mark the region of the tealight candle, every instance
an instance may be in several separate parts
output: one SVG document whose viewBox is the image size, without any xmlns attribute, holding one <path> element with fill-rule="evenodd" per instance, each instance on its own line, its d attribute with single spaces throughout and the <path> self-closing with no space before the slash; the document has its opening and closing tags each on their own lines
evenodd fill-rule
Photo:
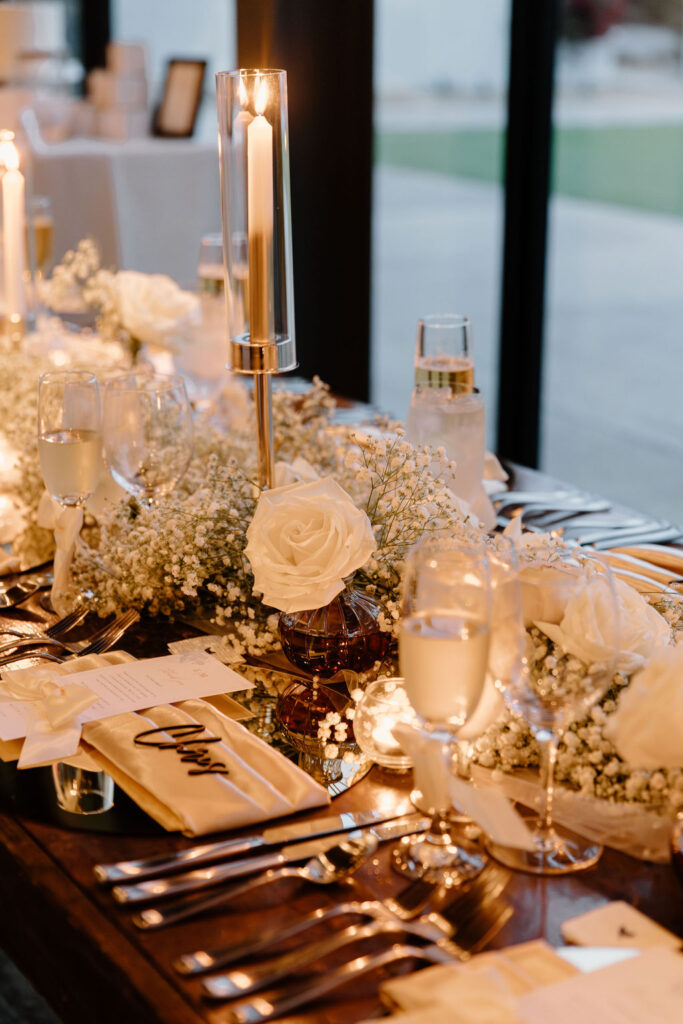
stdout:
<svg viewBox="0 0 683 1024">
<path fill-rule="evenodd" d="M 393 678 L 379 680 L 369 684 L 357 706 L 353 721 L 355 738 L 361 750 L 376 763 L 384 767 L 399 770 L 408 770 L 413 764 L 392 732 L 398 724 L 416 725 L 418 721 L 404 688 L 402 679 Z"/>
</svg>

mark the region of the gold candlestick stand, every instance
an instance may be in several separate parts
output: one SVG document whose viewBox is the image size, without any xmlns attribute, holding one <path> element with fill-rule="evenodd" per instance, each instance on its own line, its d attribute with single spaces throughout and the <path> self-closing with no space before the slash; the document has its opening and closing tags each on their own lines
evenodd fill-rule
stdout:
<svg viewBox="0 0 683 1024">
<path fill-rule="evenodd" d="M 272 412 L 272 376 L 295 369 L 297 365 L 294 338 L 287 338 L 282 340 L 263 342 L 252 342 L 232 339 L 230 345 L 230 367 L 235 373 L 253 375 L 257 422 L 257 436 L 259 460 L 259 483 L 262 488 L 272 488 L 274 483 L 274 454 Z"/>
</svg>

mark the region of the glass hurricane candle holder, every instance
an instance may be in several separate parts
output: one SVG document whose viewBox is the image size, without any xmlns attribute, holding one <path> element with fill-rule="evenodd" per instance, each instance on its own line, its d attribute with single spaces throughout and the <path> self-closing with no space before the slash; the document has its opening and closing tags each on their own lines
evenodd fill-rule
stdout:
<svg viewBox="0 0 683 1024">
<path fill-rule="evenodd" d="M 361 588 L 350 585 L 323 608 L 291 613 L 280 613 L 279 630 L 283 650 L 289 661 L 308 672 L 327 678 L 344 668 L 359 672 L 365 671 L 386 655 L 390 641 L 390 634 L 380 629 L 379 618 L 382 608 L 378 600 Z"/>
<path fill-rule="evenodd" d="M 405 691 L 403 678 L 389 678 L 375 681 L 368 685 L 355 711 L 353 722 L 356 741 L 363 753 L 376 763 L 385 768 L 401 771 L 408 771 L 412 766 L 412 761 L 393 734 L 393 729 L 399 724 L 418 726 L 418 720 Z"/>
<path fill-rule="evenodd" d="M 223 240 L 230 341 L 227 366 L 235 372 L 254 375 L 260 486 L 274 487 L 274 459 L 271 376 L 296 368 L 289 159 L 287 86 L 285 71 L 269 69 L 241 69 L 216 75 Z"/>
</svg>

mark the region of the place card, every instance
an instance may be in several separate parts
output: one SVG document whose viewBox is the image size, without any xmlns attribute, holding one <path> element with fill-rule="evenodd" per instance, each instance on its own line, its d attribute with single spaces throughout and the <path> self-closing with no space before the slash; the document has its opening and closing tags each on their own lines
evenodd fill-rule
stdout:
<svg viewBox="0 0 683 1024">
<path fill-rule="evenodd" d="M 597 1021 L 606 1024 L 680 1024 L 683 1001 L 683 957 L 667 948 L 649 949 L 640 955 L 586 975 L 580 975 L 522 996 L 517 1003 L 520 1015 L 526 1024 L 574 1024 L 578 1021 Z"/>
<path fill-rule="evenodd" d="M 236 659 L 222 643 L 223 638 L 216 634 L 207 634 L 168 643 L 168 650 L 178 654 L 193 651 L 204 651 L 212 655 L 223 664 L 229 665 Z"/>
<path fill-rule="evenodd" d="M 105 666 L 78 673 L 75 678 L 61 676 L 48 670 L 22 670 L 42 673 L 45 678 L 51 677 L 56 682 L 77 682 L 95 693 L 98 700 L 77 716 L 77 724 L 159 705 L 250 689 L 254 685 L 204 651 L 176 654 L 150 659 Z M 25 737 L 33 721 L 31 702 L 12 700 L 0 700 L 0 739 L 6 741 Z"/>
<path fill-rule="evenodd" d="M 683 944 L 679 938 L 624 901 L 612 901 L 603 906 L 568 920 L 561 925 L 561 932 L 565 941 L 583 946 L 625 947 L 643 949 L 659 946 L 664 946 L 675 951 L 680 950 Z"/>
</svg>

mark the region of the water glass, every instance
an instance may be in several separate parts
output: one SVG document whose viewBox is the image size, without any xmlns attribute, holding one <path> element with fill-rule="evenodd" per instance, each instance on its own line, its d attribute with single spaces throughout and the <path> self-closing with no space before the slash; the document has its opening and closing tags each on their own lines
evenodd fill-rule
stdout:
<svg viewBox="0 0 683 1024">
<path fill-rule="evenodd" d="M 484 472 L 486 429 L 484 400 L 478 390 L 465 383 L 453 382 L 447 386 L 417 385 L 413 392 L 406 422 L 407 435 L 414 444 L 444 448 L 449 458 L 455 462 L 455 474 L 448 482 L 454 492 L 470 505 L 474 502 L 480 490 Z"/>
<path fill-rule="evenodd" d="M 188 467 L 193 452 L 193 433 L 191 411 L 184 383 L 181 377 L 174 375 L 148 374 L 139 372 L 116 377 L 107 382 L 104 392 L 103 426 L 105 455 L 114 480 L 127 491 L 145 504 L 151 504 L 167 494 L 176 486 Z"/>
<path fill-rule="evenodd" d="M 112 808 L 114 803 L 114 781 L 106 772 L 89 770 L 61 762 L 53 765 L 53 777 L 58 804 L 61 809 L 68 812 L 86 815 L 106 812 Z"/>
</svg>

